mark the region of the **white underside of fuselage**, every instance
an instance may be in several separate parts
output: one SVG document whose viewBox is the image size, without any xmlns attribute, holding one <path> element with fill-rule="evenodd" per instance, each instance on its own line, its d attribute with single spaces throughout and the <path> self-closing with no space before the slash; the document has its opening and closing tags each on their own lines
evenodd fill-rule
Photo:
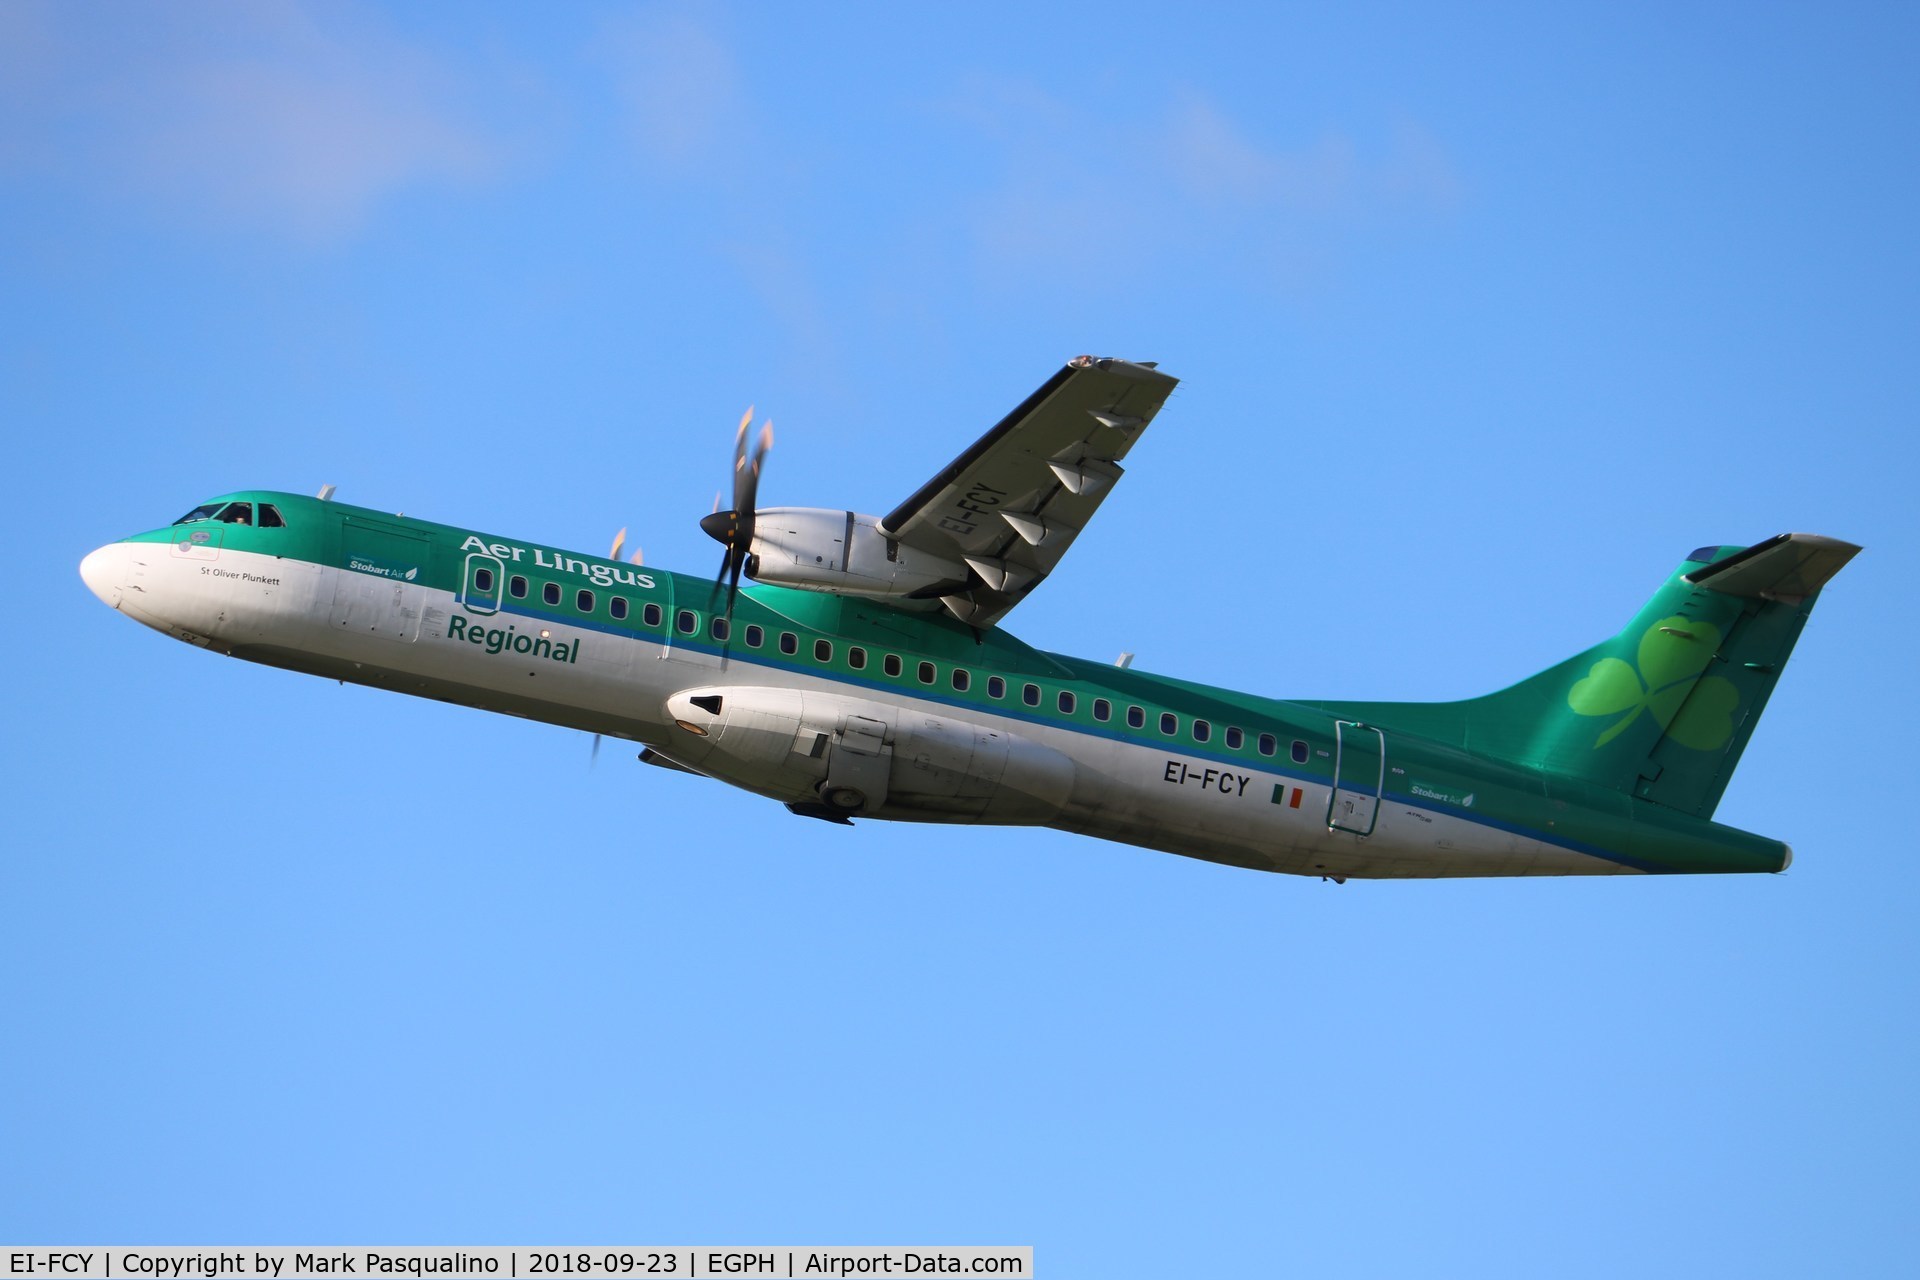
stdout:
<svg viewBox="0 0 1920 1280">
<path fill-rule="evenodd" d="M 1331 877 L 1617 874 L 1635 869 L 1446 809 L 1383 798 L 1369 835 L 1331 828 L 1326 780 L 1235 757 L 1208 757 L 1118 734 L 1109 735 L 926 696 L 907 678 L 860 684 L 810 673 L 735 645 L 724 656 L 668 633 L 651 638 L 510 612 L 471 614 L 449 593 L 374 575 L 232 550 L 183 549 L 178 543 L 121 543 L 87 578 L 104 599 L 148 627 L 235 656 L 643 742 L 675 762 L 786 803 L 818 804 L 834 761 L 863 767 L 886 802 L 851 815 L 918 821 L 1036 824 L 1237 866 Z M 702 693 L 734 697 L 733 722 L 697 735 L 674 722 L 697 719 L 686 699 Z M 854 728 L 870 729 L 882 763 L 855 755 Z M 672 619 L 674 609 L 665 584 L 652 596 Z"/>
</svg>

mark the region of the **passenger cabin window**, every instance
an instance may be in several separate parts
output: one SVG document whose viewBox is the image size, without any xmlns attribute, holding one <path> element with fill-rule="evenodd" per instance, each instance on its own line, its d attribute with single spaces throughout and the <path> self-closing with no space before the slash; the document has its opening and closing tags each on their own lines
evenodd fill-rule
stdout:
<svg viewBox="0 0 1920 1280">
<path fill-rule="evenodd" d="M 1308 744 L 1301 740 L 1294 740 L 1291 745 L 1290 753 L 1292 760 L 1298 763 L 1306 763 L 1309 756 Z"/>
<path fill-rule="evenodd" d="M 781 653 L 790 656 L 797 654 L 798 648 L 798 638 L 795 633 L 783 631 L 779 637 L 778 647 Z"/>
<path fill-rule="evenodd" d="M 561 587 L 556 583 L 550 582 L 543 585 L 542 597 L 545 604 L 551 606 L 559 606 L 561 597 Z"/>
<path fill-rule="evenodd" d="M 760 648 L 764 641 L 764 629 L 756 624 L 750 624 L 745 629 L 745 642 L 749 648 Z"/>
<path fill-rule="evenodd" d="M 576 610 L 582 613 L 590 614 L 594 611 L 595 599 L 594 594 L 591 590 L 581 589 L 576 592 Z"/>
<path fill-rule="evenodd" d="M 1161 732 L 1168 736 L 1175 736 L 1178 731 L 1178 719 L 1176 715 L 1170 712 L 1161 714 L 1159 724 Z"/>
<path fill-rule="evenodd" d="M 1112 705 L 1108 699 L 1098 698 L 1093 701 L 1092 710 L 1093 717 L 1096 721 L 1105 722 L 1111 719 Z"/>
<path fill-rule="evenodd" d="M 642 615 L 643 624 L 648 627 L 657 628 L 661 626 L 663 621 L 663 610 L 659 604 L 650 602 L 643 606 Z"/>
<path fill-rule="evenodd" d="M 680 633 L 690 635 L 696 633 L 698 629 L 698 620 L 692 611 L 683 609 L 676 612 L 676 628 Z"/>
<path fill-rule="evenodd" d="M 989 698 L 1000 699 L 1005 696 L 1006 687 L 1004 679 L 996 675 L 989 677 L 987 684 L 987 691 Z"/>
<path fill-rule="evenodd" d="M 922 661 L 917 665 L 917 677 L 922 684 L 931 685 L 935 683 L 937 675 L 935 666 L 932 662 Z"/>
<path fill-rule="evenodd" d="M 1038 685 L 1029 683 L 1024 685 L 1022 693 L 1022 701 L 1029 706 L 1036 707 L 1040 705 L 1041 697 L 1041 691 Z"/>
<path fill-rule="evenodd" d="M 490 593 L 494 586 L 494 574 L 492 569 L 484 566 L 476 569 L 474 575 L 474 586 L 477 593 Z"/>
<path fill-rule="evenodd" d="M 1075 696 L 1072 692 L 1062 690 L 1057 697 L 1057 708 L 1063 714 L 1070 715 L 1074 712 L 1076 704 Z"/>
<path fill-rule="evenodd" d="M 258 509 L 258 516 L 257 523 L 259 527 L 268 528 L 276 528 L 285 527 L 285 522 L 276 506 L 269 504 L 261 504 Z"/>
<path fill-rule="evenodd" d="M 951 685 L 957 691 L 966 691 L 970 684 L 970 674 L 965 668 L 954 668 L 951 673 Z"/>
<path fill-rule="evenodd" d="M 730 622 L 725 616 L 716 616 L 711 621 L 709 630 L 712 638 L 718 642 L 726 642 L 730 636 Z"/>
<path fill-rule="evenodd" d="M 231 524 L 252 525 L 252 504 L 247 502 L 234 502 L 228 504 L 216 517 L 217 521 Z"/>
<path fill-rule="evenodd" d="M 629 606 L 628 600 L 624 597 L 616 596 L 610 598 L 609 604 L 611 616 L 618 621 L 628 618 Z"/>
<path fill-rule="evenodd" d="M 1128 707 L 1126 715 L 1126 722 L 1129 727 L 1135 729 L 1143 728 L 1145 723 L 1145 714 L 1143 709 L 1137 705 Z"/>
<path fill-rule="evenodd" d="M 1273 756 L 1277 749 L 1277 741 L 1274 735 L 1267 733 L 1262 733 L 1258 739 L 1258 752 L 1263 756 Z"/>
<path fill-rule="evenodd" d="M 517 599 L 524 599 L 527 593 L 527 579 L 521 575 L 512 575 L 509 580 L 508 589 L 511 596 Z"/>
<path fill-rule="evenodd" d="M 1243 732 L 1238 726 L 1230 726 L 1225 730 L 1224 741 L 1227 748 L 1237 750 L 1243 748 L 1244 738 Z"/>
<path fill-rule="evenodd" d="M 883 664 L 884 673 L 889 677 L 898 677 L 902 674 L 903 666 L 901 658 L 895 654 L 890 653 L 885 656 Z"/>
<path fill-rule="evenodd" d="M 823 638 L 815 640 L 813 652 L 815 660 L 822 663 L 828 663 L 832 661 L 833 655 L 833 646 L 831 641 Z"/>
<path fill-rule="evenodd" d="M 1211 726 L 1209 721 L 1197 719 L 1193 722 L 1192 729 L 1194 740 L 1203 743 L 1209 741 L 1211 736 Z"/>
<path fill-rule="evenodd" d="M 863 670 L 867 664 L 867 652 L 862 646 L 850 646 L 847 655 L 848 666 L 855 670 Z"/>
</svg>

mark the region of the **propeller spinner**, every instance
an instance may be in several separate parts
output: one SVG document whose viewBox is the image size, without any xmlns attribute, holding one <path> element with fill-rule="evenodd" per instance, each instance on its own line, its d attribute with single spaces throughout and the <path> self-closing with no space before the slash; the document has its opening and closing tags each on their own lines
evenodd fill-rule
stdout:
<svg viewBox="0 0 1920 1280">
<path fill-rule="evenodd" d="M 719 510 L 717 498 L 715 511 L 700 521 L 700 527 L 726 549 L 712 592 L 715 599 L 724 583 L 727 592 L 725 616 L 731 620 L 740 579 L 753 543 L 757 488 L 764 461 L 773 443 L 771 420 L 765 422 L 750 454 L 748 448 L 748 439 L 753 411 L 751 405 L 741 419 L 736 435 L 733 480 L 732 510 Z"/>
</svg>

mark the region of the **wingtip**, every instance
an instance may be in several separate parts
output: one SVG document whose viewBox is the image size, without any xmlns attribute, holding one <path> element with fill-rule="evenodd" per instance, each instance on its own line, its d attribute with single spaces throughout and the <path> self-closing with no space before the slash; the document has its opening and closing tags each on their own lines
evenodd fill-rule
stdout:
<svg viewBox="0 0 1920 1280">
<path fill-rule="evenodd" d="M 1154 377 L 1176 381 L 1172 376 L 1159 372 L 1157 361 L 1132 361 L 1110 357 L 1100 357 L 1084 354 L 1075 357 L 1068 361 L 1066 367 L 1072 370 L 1098 369 L 1102 371 L 1138 378 Z"/>
</svg>

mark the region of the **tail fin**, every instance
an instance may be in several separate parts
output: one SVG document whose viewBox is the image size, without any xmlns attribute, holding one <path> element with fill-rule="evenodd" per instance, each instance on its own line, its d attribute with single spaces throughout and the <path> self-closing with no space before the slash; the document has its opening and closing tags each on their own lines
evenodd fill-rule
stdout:
<svg viewBox="0 0 1920 1280">
<path fill-rule="evenodd" d="M 1860 549 L 1852 544 L 1813 535 L 1784 534 L 1748 548 L 1708 547 L 1696 550 L 1619 635 L 1501 692 L 1462 702 L 1419 704 L 1321 704 L 1328 710 L 1505 760 L 1591 781 L 1703 818 L 1711 818 L 1821 589 Z"/>
</svg>

